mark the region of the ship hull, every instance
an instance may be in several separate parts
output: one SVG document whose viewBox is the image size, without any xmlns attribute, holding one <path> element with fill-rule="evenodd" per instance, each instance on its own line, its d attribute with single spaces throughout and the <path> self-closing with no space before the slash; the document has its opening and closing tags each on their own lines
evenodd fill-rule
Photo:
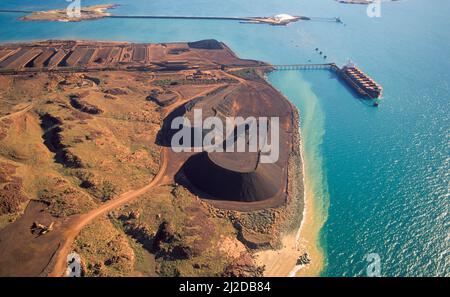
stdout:
<svg viewBox="0 0 450 297">
<path fill-rule="evenodd" d="M 347 68 L 345 67 L 337 72 L 340 78 L 344 80 L 348 85 L 352 89 L 361 97 L 365 99 L 378 99 L 382 97 L 382 88 L 377 84 L 369 77 L 355 68 Z M 352 75 L 354 74 L 350 73 L 354 69 L 360 72 L 356 75 Z"/>
</svg>

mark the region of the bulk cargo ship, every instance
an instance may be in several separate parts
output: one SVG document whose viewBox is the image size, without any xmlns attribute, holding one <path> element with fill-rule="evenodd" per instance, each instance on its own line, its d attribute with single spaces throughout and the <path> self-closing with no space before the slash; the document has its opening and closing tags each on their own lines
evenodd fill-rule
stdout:
<svg viewBox="0 0 450 297">
<path fill-rule="evenodd" d="M 378 99 L 382 97 L 383 88 L 370 77 L 363 72 L 351 62 L 350 62 L 337 71 L 339 76 L 345 80 L 349 85 L 353 89 L 362 97 L 368 99 Z"/>
</svg>

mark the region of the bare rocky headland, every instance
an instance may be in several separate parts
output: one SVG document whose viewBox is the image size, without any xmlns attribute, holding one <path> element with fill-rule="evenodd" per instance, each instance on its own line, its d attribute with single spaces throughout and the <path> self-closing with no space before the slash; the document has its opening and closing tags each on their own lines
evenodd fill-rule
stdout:
<svg viewBox="0 0 450 297">
<path fill-rule="evenodd" d="M 25 16 L 20 19 L 26 21 L 51 21 L 70 22 L 74 22 L 88 20 L 98 19 L 106 17 L 112 15 L 107 11 L 120 5 L 116 4 L 104 4 L 102 5 L 97 5 L 81 7 L 79 16 L 72 15 L 68 14 L 67 9 L 60 9 L 44 11 L 37 11 Z"/>
</svg>

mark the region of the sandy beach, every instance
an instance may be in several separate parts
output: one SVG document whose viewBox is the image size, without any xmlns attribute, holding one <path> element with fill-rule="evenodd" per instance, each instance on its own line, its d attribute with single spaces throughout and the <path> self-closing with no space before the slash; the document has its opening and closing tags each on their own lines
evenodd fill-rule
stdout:
<svg viewBox="0 0 450 297">
<path fill-rule="evenodd" d="M 296 233 L 291 233 L 285 236 L 282 240 L 283 244 L 283 248 L 279 250 L 268 250 L 259 252 L 256 254 L 257 260 L 259 265 L 265 265 L 265 269 L 264 276 L 273 277 L 280 277 L 287 276 L 294 267 L 298 257 L 302 254 L 296 247 Z"/>
<path fill-rule="evenodd" d="M 325 221 L 324 217 L 320 212 L 319 207 L 315 201 L 314 192 L 308 179 L 308 176 L 305 176 L 305 204 L 302 224 L 296 237 L 295 242 L 299 251 L 307 253 L 311 261 L 307 266 L 296 266 L 291 269 L 289 276 L 319 276 L 324 267 L 324 256 L 319 244 L 319 232 Z"/>
<path fill-rule="evenodd" d="M 319 276 L 324 267 L 325 263 L 323 253 L 319 244 L 319 233 L 321 228 L 327 219 L 321 212 L 321 208 L 315 200 L 314 191 L 314 184 L 308 174 L 308 167 L 304 152 L 303 141 L 301 141 L 301 155 L 303 170 L 304 200 L 303 219 L 300 227 L 297 232 L 292 232 L 284 235 L 282 242 L 283 248 L 278 250 L 267 250 L 256 253 L 257 262 L 261 265 L 265 265 L 265 270 L 264 275 L 269 277 L 302 276 L 312 277 L 313 276 Z M 298 258 L 305 253 L 307 253 L 311 261 L 309 265 L 296 265 Z"/>
</svg>

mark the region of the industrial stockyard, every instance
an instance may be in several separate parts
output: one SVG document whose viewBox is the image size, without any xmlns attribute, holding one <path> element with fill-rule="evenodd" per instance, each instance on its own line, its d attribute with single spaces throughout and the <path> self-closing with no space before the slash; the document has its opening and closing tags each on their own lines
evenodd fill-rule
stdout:
<svg viewBox="0 0 450 297">
<path fill-rule="evenodd" d="M 226 46 L 209 41 L 204 41 L 200 44 L 196 43 L 145 44 L 136 44 L 113 42 L 67 41 L 46 41 L 30 44 L 8 44 L 0 46 L 0 73 L 4 74 L 22 72 L 49 71 L 85 71 L 108 70 L 147 70 L 151 71 L 168 70 L 197 69 L 201 67 L 216 69 L 224 65 L 229 66 L 260 66 L 264 64 L 248 60 L 238 59 Z M 208 47 L 218 47 L 219 51 L 208 52 Z M 205 54 L 208 58 L 207 60 L 199 58 L 201 54 Z"/>
</svg>

